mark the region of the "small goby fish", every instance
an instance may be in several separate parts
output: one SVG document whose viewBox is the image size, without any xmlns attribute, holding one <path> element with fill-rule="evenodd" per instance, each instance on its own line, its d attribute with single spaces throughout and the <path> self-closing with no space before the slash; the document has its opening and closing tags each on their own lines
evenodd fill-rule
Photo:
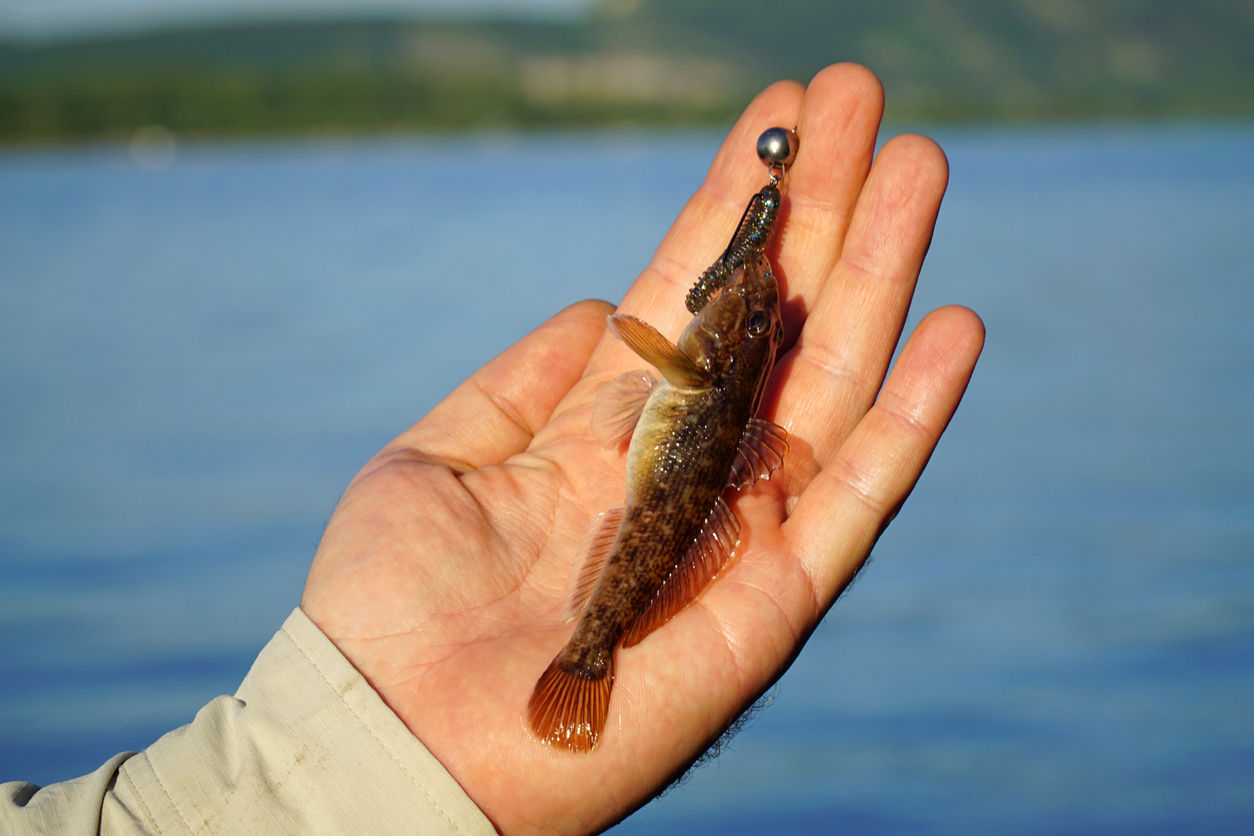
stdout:
<svg viewBox="0 0 1254 836">
<path fill-rule="evenodd" d="M 631 436 L 626 469 L 626 503 L 596 518 L 584 540 L 585 564 L 572 587 L 567 615 L 579 619 L 573 635 L 539 679 L 528 704 L 528 720 L 535 735 L 553 746 L 584 752 L 596 746 L 606 722 L 614 676 L 615 648 L 634 646 L 693 601 L 729 561 L 739 540 L 740 524 L 722 496 L 727 489 L 748 487 L 780 466 L 787 451 L 786 431 L 756 414 L 783 335 L 777 286 L 768 258 L 757 251 L 730 272 L 723 287 L 702 308 L 674 345 L 650 325 L 627 315 L 610 316 L 609 329 L 662 374 L 660 381 L 644 370 L 622 374 L 602 390 L 593 411 L 593 434 L 609 445 Z"/>
</svg>

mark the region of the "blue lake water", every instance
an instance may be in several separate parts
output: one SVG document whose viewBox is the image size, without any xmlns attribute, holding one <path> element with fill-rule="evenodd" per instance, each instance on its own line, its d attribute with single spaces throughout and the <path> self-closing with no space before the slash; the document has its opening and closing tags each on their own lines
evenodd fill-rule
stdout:
<svg viewBox="0 0 1254 836">
<path fill-rule="evenodd" d="M 872 566 L 834 609 L 758 718 L 716 762 L 618 828 L 633 833 L 1104 833 L 1254 833 L 1254 177 L 1254 124 L 942 130 L 952 181 L 910 320 L 951 301 L 973 306 L 988 324 L 988 346 L 964 403 L 915 493 L 876 549 Z M 0 778 L 51 782 L 87 772 L 118 751 L 139 749 L 239 683 L 256 653 L 296 603 L 314 547 L 342 488 L 364 460 L 483 362 L 556 310 L 581 297 L 619 298 L 703 175 L 718 141 L 713 135 L 614 135 L 184 146 L 163 170 L 138 168 L 122 147 L 0 152 L 0 631 Z"/>
</svg>

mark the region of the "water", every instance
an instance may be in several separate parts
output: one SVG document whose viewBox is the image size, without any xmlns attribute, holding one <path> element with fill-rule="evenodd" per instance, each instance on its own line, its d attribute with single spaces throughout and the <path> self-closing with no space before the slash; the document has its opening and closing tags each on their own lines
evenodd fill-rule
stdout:
<svg viewBox="0 0 1254 836">
<path fill-rule="evenodd" d="M 1254 125 L 955 131 L 941 132 L 953 178 L 910 319 L 950 301 L 974 306 L 988 325 L 988 346 L 964 403 L 914 495 L 876 549 L 873 565 L 826 619 L 763 713 L 717 762 L 619 827 L 619 833 L 790 833 L 845 829 L 860 833 L 1250 833 L 1254 824 L 1254 327 Z M 0 153 L 0 630 L 0 780 L 54 781 L 80 774 L 185 722 L 212 696 L 233 691 L 255 654 L 294 605 L 320 531 L 355 468 L 477 366 L 559 308 L 587 295 L 616 299 L 640 269 L 707 165 L 718 140 L 710 136 L 607 135 L 553 138 L 181 147 L 171 166 L 149 172 L 116 148 Z"/>
</svg>

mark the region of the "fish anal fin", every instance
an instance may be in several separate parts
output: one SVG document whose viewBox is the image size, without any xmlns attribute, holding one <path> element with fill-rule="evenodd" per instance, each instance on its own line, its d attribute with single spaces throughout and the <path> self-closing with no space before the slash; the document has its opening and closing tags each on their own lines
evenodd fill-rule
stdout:
<svg viewBox="0 0 1254 836">
<path fill-rule="evenodd" d="M 613 659 L 609 660 L 608 674 L 599 679 L 592 679 L 564 666 L 559 655 L 540 677 L 528 703 L 527 712 L 530 728 L 537 738 L 552 746 L 578 752 L 588 752 L 596 746 L 605 726 L 614 677 Z"/>
<path fill-rule="evenodd" d="M 646 370 L 634 370 L 620 374 L 600 389 L 595 401 L 591 422 L 592 435 L 607 448 L 611 448 L 631 436 L 657 378 Z"/>
<path fill-rule="evenodd" d="M 698 366 L 696 362 L 652 326 L 634 317 L 626 315 L 610 315 L 608 319 L 608 330 L 621 340 L 639 356 L 657 368 L 670 384 L 683 388 L 696 389 L 707 388 L 711 383 L 710 376 Z"/>
<path fill-rule="evenodd" d="M 738 489 L 753 486 L 760 479 L 769 479 L 771 474 L 782 465 L 789 448 L 786 430 L 769 420 L 754 417 L 749 422 L 742 436 L 728 481 L 729 486 Z"/>
<path fill-rule="evenodd" d="M 636 645 L 656 629 L 664 624 L 695 600 L 732 558 L 739 540 L 740 523 L 721 496 L 707 518 L 702 530 L 683 559 L 672 572 L 650 602 L 624 634 L 621 646 L 630 647 Z"/>
<path fill-rule="evenodd" d="M 625 506 L 615 506 L 596 516 L 588 526 L 582 538 L 575 562 L 577 570 L 571 577 L 565 600 L 564 620 L 573 621 L 581 616 L 604 569 L 623 519 Z"/>
</svg>

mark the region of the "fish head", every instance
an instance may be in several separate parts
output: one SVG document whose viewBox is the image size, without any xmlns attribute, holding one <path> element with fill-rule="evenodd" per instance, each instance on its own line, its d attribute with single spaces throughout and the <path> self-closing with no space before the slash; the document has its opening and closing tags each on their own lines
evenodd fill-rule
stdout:
<svg viewBox="0 0 1254 836">
<path fill-rule="evenodd" d="M 748 370 L 760 374 L 758 389 L 763 388 L 784 335 L 777 286 L 770 264 L 765 255 L 759 254 L 734 270 L 725 285 L 698 313 L 679 338 L 678 348 L 717 380 L 731 374 Z"/>
</svg>

